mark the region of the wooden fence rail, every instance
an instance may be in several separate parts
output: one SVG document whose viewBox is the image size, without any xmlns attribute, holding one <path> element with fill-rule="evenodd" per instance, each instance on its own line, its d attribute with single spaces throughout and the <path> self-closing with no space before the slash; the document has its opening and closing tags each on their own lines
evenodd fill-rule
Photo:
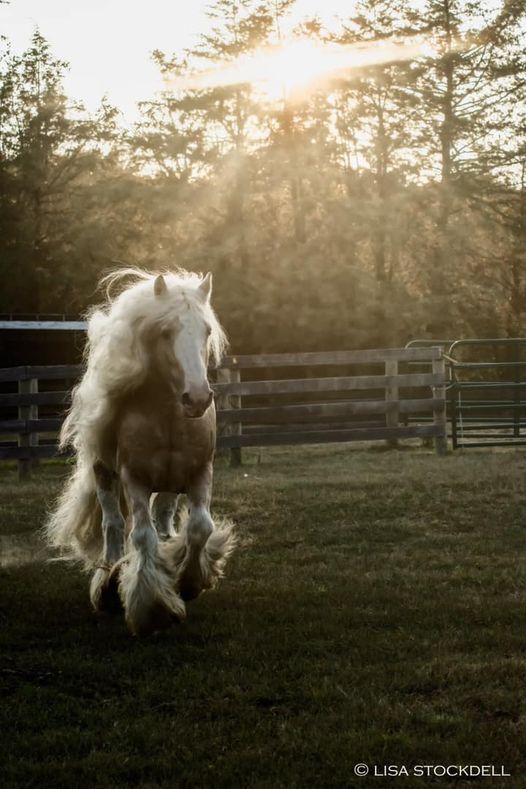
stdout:
<svg viewBox="0 0 526 789">
<path fill-rule="evenodd" d="M 412 438 L 434 439 L 437 453 L 447 452 L 445 387 L 446 381 L 445 364 L 441 348 L 384 349 L 226 357 L 218 368 L 210 370 L 218 414 L 218 447 L 230 450 L 232 464 L 241 463 L 241 447 L 254 446 L 385 440 L 393 447 L 399 439 Z M 35 459 L 58 455 L 56 438 L 71 397 L 71 386 L 83 372 L 80 365 L 54 366 L 27 366 L 0 369 L 0 385 L 4 388 L 17 384 L 18 391 L 1 391 L 0 400 L 0 459 L 17 459 L 21 478 L 28 477 Z M 428 372 L 410 371 L 413 363 L 425 366 Z M 322 375 L 324 366 L 339 374 Z"/>
</svg>

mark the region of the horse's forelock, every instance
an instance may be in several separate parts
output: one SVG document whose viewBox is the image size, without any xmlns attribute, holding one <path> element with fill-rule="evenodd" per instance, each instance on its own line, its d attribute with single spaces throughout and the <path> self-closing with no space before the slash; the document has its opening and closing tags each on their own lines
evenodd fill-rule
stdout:
<svg viewBox="0 0 526 789">
<path fill-rule="evenodd" d="M 110 272 L 101 281 L 101 285 L 105 286 L 107 297 L 106 310 L 107 328 L 111 331 L 111 324 L 116 320 L 128 322 L 131 331 L 140 333 L 168 321 L 173 314 L 175 320 L 180 306 L 186 301 L 192 309 L 199 312 L 211 327 L 210 346 L 212 359 L 218 364 L 227 345 L 226 336 L 211 305 L 203 300 L 199 287 L 203 281 L 204 276 L 180 269 L 173 271 L 150 272 L 131 267 Z M 167 294 L 159 297 L 154 293 L 154 282 L 160 273 L 164 277 L 167 287 Z"/>
</svg>

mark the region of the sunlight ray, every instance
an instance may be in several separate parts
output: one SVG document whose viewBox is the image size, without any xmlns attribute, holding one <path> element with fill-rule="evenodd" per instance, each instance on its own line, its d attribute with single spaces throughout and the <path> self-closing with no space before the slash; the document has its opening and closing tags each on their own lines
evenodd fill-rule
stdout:
<svg viewBox="0 0 526 789">
<path fill-rule="evenodd" d="M 403 41 L 383 40 L 361 44 L 345 45 L 322 43 L 307 39 L 292 39 L 275 46 L 262 48 L 250 54 L 211 69 L 196 71 L 187 77 L 170 78 L 165 81 L 166 87 L 185 90 L 202 89 L 248 83 L 256 84 L 269 98 L 277 99 L 282 96 L 295 97 L 304 95 L 324 81 L 338 76 L 343 77 L 356 69 L 393 62 L 407 61 L 423 57 L 436 56 L 436 48 L 424 37 L 414 37 Z"/>
</svg>

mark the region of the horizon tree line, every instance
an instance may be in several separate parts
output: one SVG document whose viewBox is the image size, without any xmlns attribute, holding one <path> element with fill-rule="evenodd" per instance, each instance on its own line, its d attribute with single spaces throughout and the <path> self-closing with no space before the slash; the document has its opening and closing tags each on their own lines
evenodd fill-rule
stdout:
<svg viewBox="0 0 526 789">
<path fill-rule="evenodd" d="M 0 63 L 0 274 L 3 284 L 0 312 L 81 312 L 97 299 L 98 276 L 119 262 L 151 268 L 181 267 L 215 273 L 215 305 L 237 352 L 399 345 L 414 337 L 509 336 L 524 334 L 526 309 L 526 214 L 525 11 L 518 0 L 482 5 L 471 0 L 360 0 L 337 32 L 325 30 L 320 19 L 306 19 L 293 34 L 331 45 L 363 44 L 392 38 L 425 37 L 434 48 L 434 56 L 357 68 L 325 81 L 300 98 L 271 99 L 250 83 L 188 88 L 196 70 L 224 65 L 279 40 L 295 0 L 217 0 L 209 8 L 210 25 L 192 48 L 175 54 L 157 51 L 152 55 L 167 80 L 167 90 L 140 105 L 140 118 L 130 129 L 121 125 L 118 109 L 105 102 L 92 116 L 64 94 L 63 79 L 68 65 L 56 58 L 38 29 L 24 54 L 14 55 L 5 41 Z"/>
</svg>

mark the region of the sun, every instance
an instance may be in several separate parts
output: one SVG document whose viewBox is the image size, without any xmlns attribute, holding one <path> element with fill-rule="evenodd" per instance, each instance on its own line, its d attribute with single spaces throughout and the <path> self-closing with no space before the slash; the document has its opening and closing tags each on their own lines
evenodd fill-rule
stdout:
<svg viewBox="0 0 526 789">
<path fill-rule="evenodd" d="M 326 73 L 331 70 L 328 60 L 328 52 L 321 47 L 317 42 L 307 39 L 297 39 L 256 53 L 246 65 L 251 81 L 256 83 L 270 99 L 289 98 L 303 94 Z"/>
<path fill-rule="evenodd" d="M 272 46 L 265 47 L 226 63 L 217 64 L 214 68 L 195 72 L 190 76 L 167 81 L 167 86 L 191 89 L 205 89 L 222 86 L 249 83 L 271 100 L 293 100 L 303 98 L 318 86 L 334 77 L 348 76 L 353 70 L 384 63 L 434 56 L 434 50 L 425 39 L 414 37 L 400 41 L 384 40 L 345 45 L 328 43 L 306 38 L 289 39 Z"/>
<path fill-rule="evenodd" d="M 184 88 L 204 89 L 229 85 L 248 83 L 271 99 L 289 98 L 305 91 L 324 74 L 334 68 L 333 60 L 334 54 L 314 40 L 308 39 L 289 39 L 274 45 L 265 46 L 249 54 L 238 57 L 236 60 L 218 64 L 213 68 L 195 72 L 190 76 L 167 81 L 169 85 Z"/>
</svg>

